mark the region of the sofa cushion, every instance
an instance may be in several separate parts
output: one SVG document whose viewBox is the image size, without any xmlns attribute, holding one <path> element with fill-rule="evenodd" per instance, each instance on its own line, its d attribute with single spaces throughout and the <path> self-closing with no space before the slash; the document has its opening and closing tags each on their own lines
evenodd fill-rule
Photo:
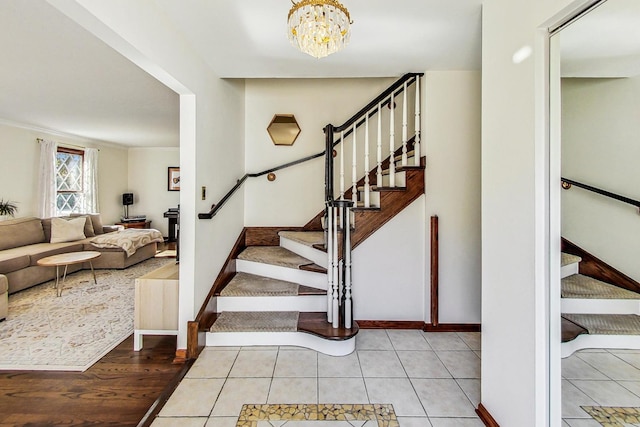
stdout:
<svg viewBox="0 0 640 427">
<path fill-rule="evenodd" d="M 51 243 L 45 243 L 33 245 L 26 247 L 24 247 L 28 253 L 30 258 L 30 265 L 33 266 L 37 265 L 37 261 L 45 257 L 65 253 L 83 251 L 83 245 L 82 241 L 73 241 L 75 242 Z"/>
<path fill-rule="evenodd" d="M 104 226 L 102 222 L 100 214 L 88 214 L 91 219 L 95 235 L 105 234 L 104 233 Z M 86 236 L 89 237 L 91 236 Z"/>
<path fill-rule="evenodd" d="M 41 221 L 37 218 L 29 217 L 10 220 L 0 222 L 0 250 L 8 249 L 32 244 L 44 242 L 45 238 Z"/>
<path fill-rule="evenodd" d="M 30 256 L 27 254 L 11 253 L 12 250 L 8 250 L 0 252 L 0 274 L 3 274 L 15 271 L 30 266 Z"/>
</svg>

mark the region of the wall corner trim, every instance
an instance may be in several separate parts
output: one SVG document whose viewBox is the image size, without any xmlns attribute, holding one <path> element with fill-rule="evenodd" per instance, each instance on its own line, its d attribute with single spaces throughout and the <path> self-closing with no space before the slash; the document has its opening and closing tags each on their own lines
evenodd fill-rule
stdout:
<svg viewBox="0 0 640 427">
<path fill-rule="evenodd" d="M 479 417 L 486 427 L 500 427 L 499 425 L 484 406 L 481 402 L 475 411 Z"/>
</svg>

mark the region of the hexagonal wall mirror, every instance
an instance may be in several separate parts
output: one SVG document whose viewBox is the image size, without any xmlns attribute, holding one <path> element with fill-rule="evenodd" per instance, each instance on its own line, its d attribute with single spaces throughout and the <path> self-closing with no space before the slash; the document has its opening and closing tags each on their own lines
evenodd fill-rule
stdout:
<svg viewBox="0 0 640 427">
<path fill-rule="evenodd" d="M 293 114 L 275 114 L 267 128 L 267 130 L 272 140 L 275 145 L 286 145 L 290 146 L 293 145 L 301 130 Z"/>
</svg>

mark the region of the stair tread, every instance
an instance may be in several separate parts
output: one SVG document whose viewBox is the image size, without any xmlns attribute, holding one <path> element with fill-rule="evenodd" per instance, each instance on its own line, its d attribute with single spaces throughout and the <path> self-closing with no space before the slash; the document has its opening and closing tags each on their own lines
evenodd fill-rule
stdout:
<svg viewBox="0 0 640 427">
<path fill-rule="evenodd" d="M 407 152 L 407 158 L 413 158 L 415 154 L 414 150 L 413 149 Z M 398 154 L 400 155 L 396 155 L 394 158 L 395 161 L 399 161 L 402 160 L 402 154 Z"/>
<path fill-rule="evenodd" d="M 297 312 L 293 311 L 261 312 L 235 312 L 229 311 L 217 314 L 215 322 L 210 329 L 211 333 L 222 332 L 303 332 L 318 336 L 326 339 L 335 341 L 351 339 L 358 333 L 359 328 L 355 321 L 350 330 L 342 327 L 334 328 L 327 322 L 327 314 L 323 312 Z"/>
<path fill-rule="evenodd" d="M 386 187 L 374 185 L 370 185 L 370 191 L 373 192 L 394 191 L 406 191 L 407 188 L 403 186 L 390 187 Z M 360 186 L 356 189 L 359 191 L 364 191 L 364 186 Z"/>
<path fill-rule="evenodd" d="M 239 312 L 230 311 L 220 313 L 210 329 L 210 332 L 293 332 L 297 331 L 299 312 L 293 311 Z"/>
<path fill-rule="evenodd" d="M 562 298 L 593 299 L 640 299 L 640 294 L 621 288 L 581 274 L 575 274 L 562 279 L 561 284 L 561 294 Z"/>
<path fill-rule="evenodd" d="M 296 269 L 300 269 L 302 266 L 315 265 L 312 261 L 282 247 L 278 246 L 248 246 L 237 258 L 241 260 L 250 261 Z"/>
<path fill-rule="evenodd" d="M 275 296 L 291 296 L 317 294 L 327 294 L 322 290 L 301 285 L 296 283 L 243 272 L 238 272 L 220 293 L 220 296 L 227 297 Z"/>
<path fill-rule="evenodd" d="M 324 231 L 280 231 L 278 234 L 279 236 L 302 244 L 306 246 L 311 247 L 316 244 L 324 244 Z"/>
<path fill-rule="evenodd" d="M 562 317 L 587 330 L 590 335 L 640 335 L 640 316 L 633 314 L 567 314 L 563 313 Z"/>
<path fill-rule="evenodd" d="M 581 257 L 571 254 L 562 252 L 561 257 L 561 266 L 563 267 L 570 264 L 579 263 L 582 259 Z"/>
</svg>

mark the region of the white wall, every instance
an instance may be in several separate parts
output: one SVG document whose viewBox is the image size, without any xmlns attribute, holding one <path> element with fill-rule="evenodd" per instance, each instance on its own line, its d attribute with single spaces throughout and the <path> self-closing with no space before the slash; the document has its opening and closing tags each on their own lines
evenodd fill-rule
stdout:
<svg viewBox="0 0 640 427">
<path fill-rule="evenodd" d="M 244 172 L 244 83 L 219 79 L 193 50 L 189 44 L 174 27 L 170 17 L 154 3 L 117 0 L 106 2 L 99 0 L 48 0 L 50 3 L 180 95 L 180 156 L 181 178 L 180 204 L 181 210 L 180 241 L 181 258 L 178 348 L 186 348 L 186 321 L 193 320 L 243 226 L 244 208 L 242 191 L 212 220 L 197 220 L 197 213 L 208 211 L 211 204 L 218 201 Z M 208 200 L 200 200 L 200 186 L 208 186 Z"/>
<path fill-rule="evenodd" d="M 352 253 L 353 279 L 354 319 L 362 320 L 383 320 L 424 321 L 428 307 L 428 290 L 425 284 L 425 266 L 428 258 L 425 254 L 425 222 L 420 220 L 425 214 L 425 197 L 421 196 L 356 248 Z"/>
<path fill-rule="evenodd" d="M 425 73 L 424 88 L 423 138 L 427 164 L 425 177 L 426 199 L 426 217 L 424 223 L 429 224 L 431 215 L 437 215 L 439 220 L 439 323 L 481 323 L 481 311 L 480 172 L 480 71 L 434 71 Z M 427 224 L 426 230 L 427 258 L 430 253 L 430 229 Z M 430 266 L 427 262 L 427 278 L 430 274 Z"/>
<path fill-rule="evenodd" d="M 168 236 L 168 220 L 162 216 L 169 208 L 177 208 L 180 198 L 180 193 L 176 191 L 168 191 L 167 187 L 168 173 L 168 167 L 180 165 L 179 147 L 173 148 L 133 148 L 128 151 L 128 192 L 134 193 L 134 204 L 129 207 L 129 216 L 146 215 L 147 219 L 152 221 L 151 227 L 161 231 L 164 237 Z"/>
<path fill-rule="evenodd" d="M 546 150 L 548 132 L 545 125 L 548 114 L 545 45 L 545 36 L 538 28 L 571 12 L 566 7 L 576 8 L 580 2 L 565 0 L 544 0 L 537 2 L 522 0 L 487 0 L 483 2 L 482 87 L 482 317 L 482 403 L 501 426 L 549 426 L 550 401 L 558 407 L 559 394 L 550 395 L 547 386 L 549 379 L 549 336 L 558 332 L 549 328 L 559 319 L 550 320 L 547 306 L 548 270 L 548 188 L 544 179 L 548 176 Z M 526 46 L 532 49 L 532 55 L 519 63 L 513 63 L 513 53 Z M 560 425 L 559 416 L 551 422 L 555 427 Z"/>
<path fill-rule="evenodd" d="M 125 148 L 90 140 L 57 135 L 38 130 L 0 123 L 0 198 L 17 202 L 18 208 L 17 217 L 38 216 L 38 175 L 40 150 L 37 138 L 49 139 L 57 142 L 62 145 L 99 148 L 99 202 L 102 219 L 105 224 L 111 224 L 119 220 L 121 209 L 121 194 L 127 189 L 127 152 Z"/>
<path fill-rule="evenodd" d="M 640 91 L 640 75 L 632 78 L 614 79 L 562 79 L 562 176 L 635 199 L 640 201 L 640 170 L 637 166 L 637 161 L 640 157 L 638 106 L 638 95 Z M 637 257 L 640 252 L 640 216 L 634 207 L 575 187 L 569 191 L 562 191 L 562 233 L 564 237 L 636 280 L 640 280 L 640 264 Z"/>
<path fill-rule="evenodd" d="M 366 79 L 252 79 L 246 81 L 245 102 L 245 122 L 246 156 L 245 165 L 247 172 L 257 172 L 324 151 L 325 143 L 323 128 L 328 124 L 340 125 L 368 103 L 397 79 L 393 78 L 370 78 Z M 250 226 L 296 226 L 305 224 L 323 209 L 324 195 L 324 156 L 306 163 L 276 172 L 277 179 L 271 183 L 265 177 L 251 178 L 245 183 L 245 225 Z M 275 114 L 294 114 L 302 131 L 293 146 L 274 146 L 266 129 Z M 385 142 L 388 146 L 388 136 Z"/>
</svg>

